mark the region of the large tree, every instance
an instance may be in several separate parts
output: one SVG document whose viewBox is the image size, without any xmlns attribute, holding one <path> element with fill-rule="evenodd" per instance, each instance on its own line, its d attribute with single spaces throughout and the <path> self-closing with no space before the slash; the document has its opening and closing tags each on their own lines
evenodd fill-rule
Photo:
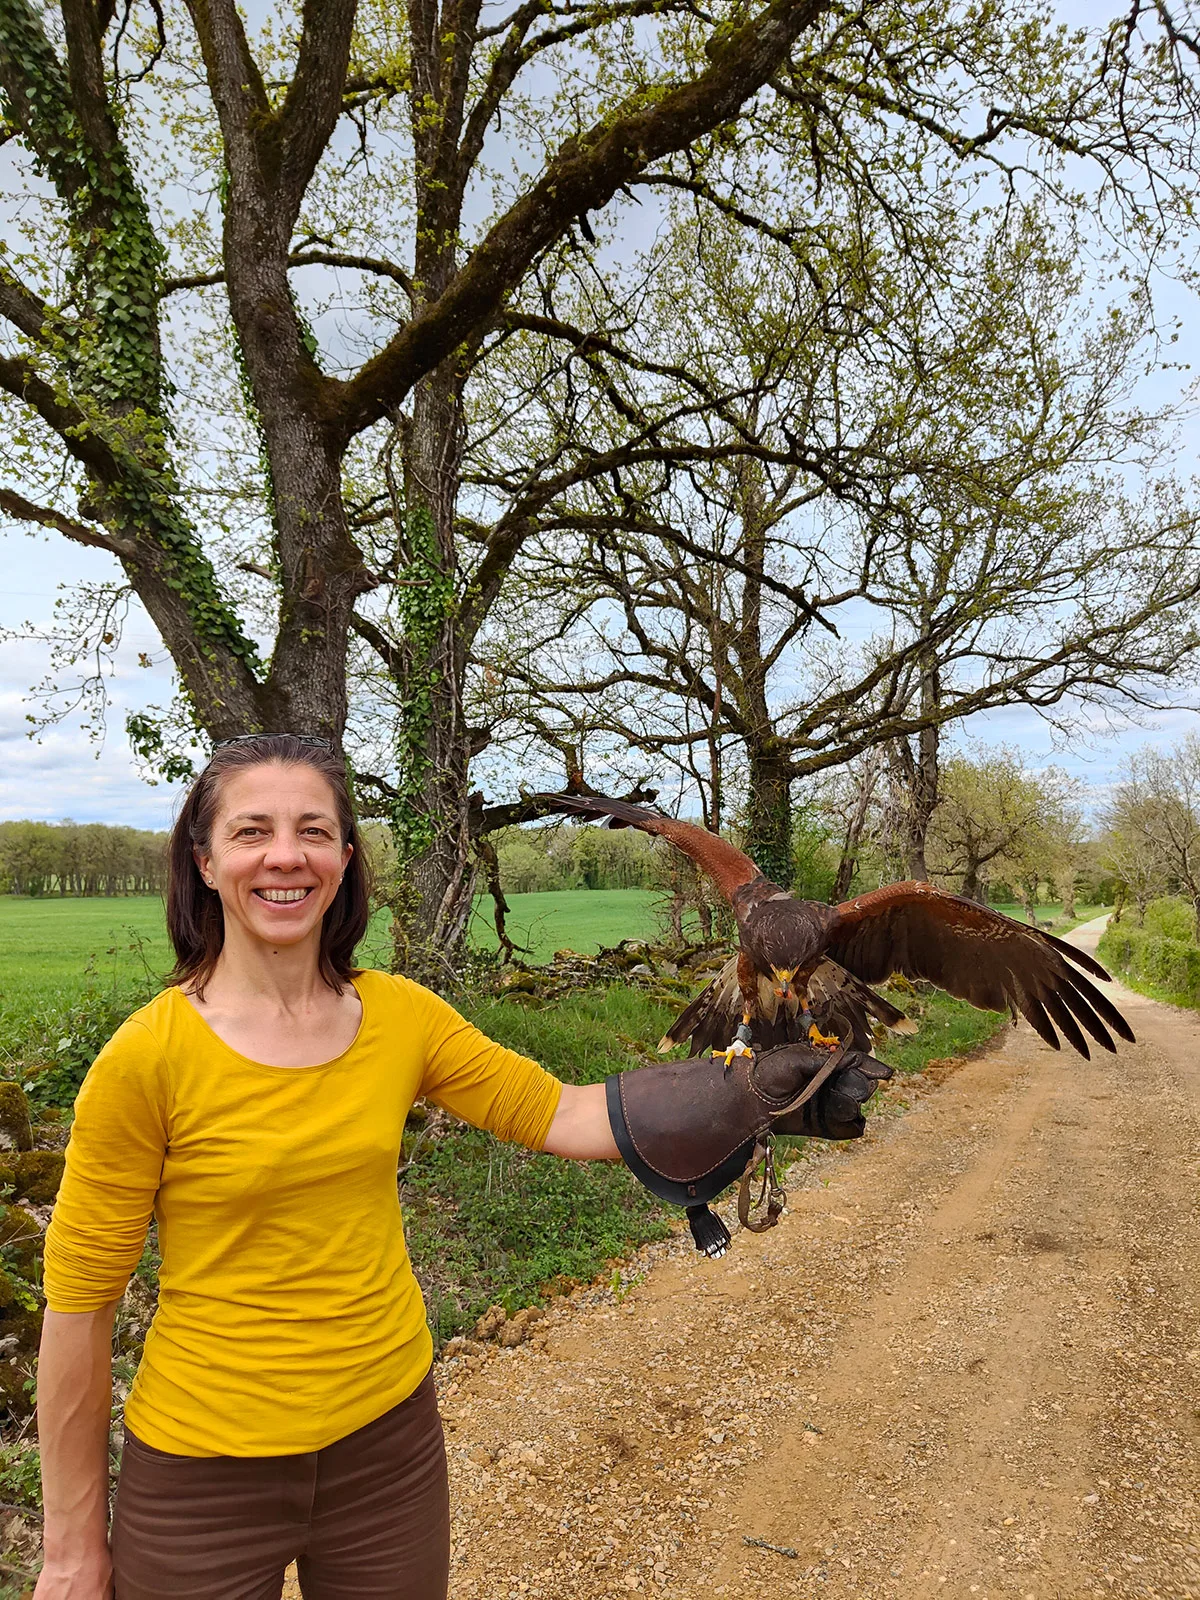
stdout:
<svg viewBox="0 0 1200 1600">
<path fill-rule="evenodd" d="M 1129 855 L 1134 856 L 1124 880 L 1138 903 L 1139 922 L 1144 918 L 1145 901 L 1162 882 L 1187 899 L 1193 911 L 1194 939 L 1200 944 L 1200 738 L 1191 733 L 1169 748 L 1145 747 L 1129 759 L 1123 780 L 1117 787 L 1105 816 L 1117 847 L 1111 859 L 1124 866 Z"/>
<path fill-rule="evenodd" d="M 463 530 L 460 501 L 467 383 L 506 317 L 536 317 L 570 364 L 595 363 L 603 328 L 568 326 L 540 305 L 532 274 L 622 193 L 674 194 L 756 227 L 748 197 L 780 161 L 804 150 L 810 195 L 837 168 L 880 197 L 902 243 L 909 231 L 903 192 L 917 143 L 936 144 L 947 161 L 1013 171 L 1050 153 L 1043 181 L 1053 190 L 1062 160 L 1084 157 L 1103 175 L 1115 215 L 1135 210 L 1146 250 L 1172 236 L 1191 176 L 1180 123 L 1190 115 L 1187 39 L 1162 6 L 1092 40 L 1058 31 L 1032 0 L 987 9 L 873 0 L 847 14 L 820 0 L 784 0 L 702 14 L 684 0 L 519 3 L 493 21 L 476 1 L 303 4 L 250 30 L 232 0 L 189 0 L 186 17 L 77 0 L 40 10 L 27 0 L 0 0 L 0 77 L 6 137 L 19 154 L 11 245 L 0 278 L 0 389 L 9 397 L 7 430 L 22 451 L 0 493 L 7 514 L 113 555 L 173 658 L 191 725 L 217 737 L 267 726 L 345 735 L 347 642 L 356 629 L 396 691 L 398 723 L 381 789 L 434 939 L 456 937 L 469 890 L 467 767 L 477 740 L 463 711 L 470 649 L 537 518 L 508 506 Z M 214 466 L 228 440 L 199 453 L 179 376 L 197 343 L 253 426 L 259 459 L 233 488 Z M 169 772 L 182 770 L 170 722 L 143 714 L 129 724 L 140 754 Z M 342 273 L 322 307 L 300 287 L 303 275 Z M 164 315 L 169 296 L 196 296 L 209 310 Z M 392 531 L 375 558 L 382 496 Z"/>
<path fill-rule="evenodd" d="M 747 847 L 770 873 L 788 875 L 794 784 L 887 745 L 905 806 L 905 860 L 912 876 L 927 877 L 923 840 L 936 804 L 939 730 L 979 711 L 1020 702 L 1067 722 L 1081 702 L 1136 703 L 1162 696 L 1200 654 L 1198 511 L 1165 480 L 1131 503 L 1122 470 L 1150 450 L 1155 421 L 1129 405 L 1145 305 L 1093 320 L 1072 262 L 1073 243 L 1046 228 L 1044 216 L 977 213 L 956 225 L 932 205 L 925 220 L 937 230 L 885 266 L 859 215 L 838 249 L 809 253 L 815 281 L 786 270 L 789 252 L 772 239 L 752 249 L 727 225 L 677 242 L 693 262 L 691 282 L 654 327 L 687 353 L 688 369 L 727 397 L 675 459 L 627 462 L 611 447 L 612 474 L 565 489 L 520 559 L 529 590 L 513 627 L 487 641 L 492 676 L 527 692 L 512 699 L 512 727 L 574 751 L 590 746 L 595 782 L 605 758 L 634 776 L 650 754 L 699 790 L 707 824 L 721 824 L 724 792 L 736 778 Z M 640 414 L 636 389 L 624 409 Z"/>
</svg>

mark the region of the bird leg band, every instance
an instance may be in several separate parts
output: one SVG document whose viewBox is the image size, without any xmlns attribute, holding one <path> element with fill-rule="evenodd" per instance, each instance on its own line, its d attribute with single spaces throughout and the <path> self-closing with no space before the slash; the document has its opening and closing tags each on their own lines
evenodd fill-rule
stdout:
<svg viewBox="0 0 1200 1600">
<path fill-rule="evenodd" d="M 605 1088 L 609 1120 L 620 1155 L 642 1183 L 659 1198 L 687 1208 L 697 1246 L 709 1254 L 721 1254 L 726 1247 L 701 1211 L 730 1184 L 744 1177 L 752 1153 L 776 1131 L 833 1139 L 856 1138 L 866 1129 L 860 1107 L 892 1070 L 856 1051 L 819 1049 L 806 1042 L 793 1042 L 753 1056 L 736 1056 L 729 1068 L 712 1056 L 658 1064 L 608 1078 Z M 779 1192 L 772 1169 L 766 1176 L 768 1189 Z"/>
</svg>

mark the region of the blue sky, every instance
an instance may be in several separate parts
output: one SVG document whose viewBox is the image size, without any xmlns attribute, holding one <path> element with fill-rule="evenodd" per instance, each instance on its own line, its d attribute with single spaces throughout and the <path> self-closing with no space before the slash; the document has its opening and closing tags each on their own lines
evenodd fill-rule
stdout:
<svg viewBox="0 0 1200 1600">
<path fill-rule="evenodd" d="M 0 804 L 0 819 L 26 817 L 51 820 L 66 817 L 152 827 L 168 826 L 176 793 L 169 785 L 150 786 L 138 777 L 122 730 L 126 711 L 170 699 L 171 677 L 160 667 L 144 668 L 138 664 L 139 651 L 162 652 L 150 620 L 137 608 L 131 613 L 110 686 L 112 702 L 104 744 L 90 741 L 77 716 L 30 740 L 28 691 L 49 671 L 49 647 L 30 639 L 4 639 L 3 631 L 32 624 L 36 631 L 52 627 L 55 601 L 66 584 L 120 578 L 118 564 L 104 553 L 73 546 L 56 534 L 30 533 L 0 518 Z M 1065 747 L 1032 711 L 1016 708 L 973 719 L 967 731 L 972 739 L 1020 746 L 1034 766 L 1053 761 L 1102 791 L 1114 778 L 1126 752 L 1143 742 L 1171 740 L 1200 726 L 1200 717 L 1189 711 L 1171 711 L 1138 727 L 1114 728 L 1081 713 Z M 1200 336 L 1195 331 L 1194 305 L 1179 291 L 1168 291 L 1170 308 L 1184 315 L 1184 332 L 1173 356 L 1200 368 Z M 1177 399 L 1190 378 L 1188 374 L 1158 374 L 1141 397 L 1150 405 Z M 1200 436 L 1193 418 L 1183 424 L 1177 470 L 1188 476 L 1196 470 Z M 1057 10 L 1067 22 L 1095 21 L 1094 7 L 1079 0 L 1060 0 Z"/>
</svg>

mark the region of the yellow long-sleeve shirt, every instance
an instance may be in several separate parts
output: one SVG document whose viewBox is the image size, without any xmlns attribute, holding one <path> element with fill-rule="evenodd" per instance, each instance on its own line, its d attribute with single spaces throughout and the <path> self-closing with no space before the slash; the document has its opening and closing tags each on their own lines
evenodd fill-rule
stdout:
<svg viewBox="0 0 1200 1600">
<path fill-rule="evenodd" d="M 220 1040 L 178 989 L 170 988 L 124 1023 L 92 1065 L 78 1098 L 63 1183 L 45 1244 L 47 1305 L 58 1312 L 94 1311 L 120 1297 L 141 1256 L 151 1213 L 159 1220 L 160 1301 L 125 1413 L 134 1435 L 156 1448 L 184 1455 L 270 1456 L 317 1450 L 381 1415 L 412 1393 L 428 1368 L 433 1348 L 403 1235 L 396 1179 L 402 1132 L 410 1105 L 421 1095 L 504 1139 L 541 1149 L 558 1103 L 562 1085 L 535 1063 L 488 1040 L 441 999 L 406 979 L 367 970 L 353 980 L 364 1008 L 358 1035 L 341 1057 L 317 1067 L 281 1068 L 251 1061 Z"/>
</svg>

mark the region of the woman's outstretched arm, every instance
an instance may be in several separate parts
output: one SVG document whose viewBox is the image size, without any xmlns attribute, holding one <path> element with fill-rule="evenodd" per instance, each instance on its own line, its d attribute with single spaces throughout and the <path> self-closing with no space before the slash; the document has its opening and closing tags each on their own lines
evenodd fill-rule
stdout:
<svg viewBox="0 0 1200 1600">
<path fill-rule="evenodd" d="M 612 1133 L 606 1103 L 606 1088 L 604 1083 L 583 1086 L 563 1085 L 561 1097 L 543 1147 L 546 1152 L 573 1159 L 619 1161 L 621 1157 Z"/>
<path fill-rule="evenodd" d="M 111 1348 L 114 1304 L 98 1311 L 69 1313 L 46 1310 L 39 1356 L 37 1410 L 44 1503 L 44 1565 L 35 1590 L 36 1600 L 109 1600 L 113 1593 L 108 1540 L 108 1453 L 112 1387 Z"/>
</svg>

